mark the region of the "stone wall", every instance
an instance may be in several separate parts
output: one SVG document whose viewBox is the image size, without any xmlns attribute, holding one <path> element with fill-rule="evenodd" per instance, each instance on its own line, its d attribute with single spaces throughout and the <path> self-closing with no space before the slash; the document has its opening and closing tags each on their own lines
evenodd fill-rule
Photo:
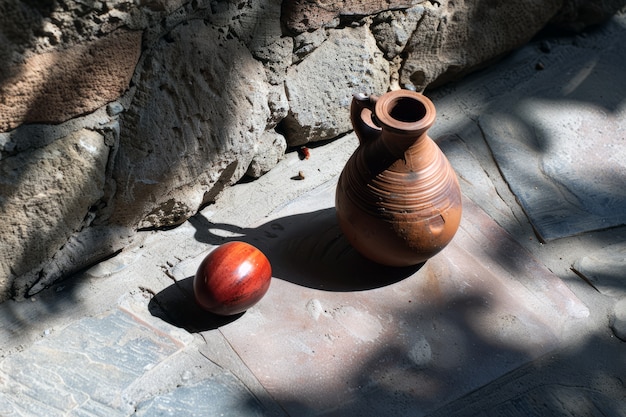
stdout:
<svg viewBox="0 0 626 417">
<path fill-rule="evenodd" d="M 289 147 L 338 137 L 349 131 L 348 105 L 354 92 L 381 93 L 390 89 L 407 88 L 422 90 L 457 78 L 522 45 L 550 22 L 576 30 L 598 23 L 623 6 L 622 0 L 552 0 L 482 1 L 360 0 L 327 1 L 231 0 L 225 1 L 191 0 L 45 1 L 5 0 L 0 3 L 0 249 L 0 298 L 30 296 L 49 284 L 126 247 L 138 229 L 175 226 L 218 197 L 220 191 L 245 176 L 259 177 L 272 168 Z"/>
</svg>

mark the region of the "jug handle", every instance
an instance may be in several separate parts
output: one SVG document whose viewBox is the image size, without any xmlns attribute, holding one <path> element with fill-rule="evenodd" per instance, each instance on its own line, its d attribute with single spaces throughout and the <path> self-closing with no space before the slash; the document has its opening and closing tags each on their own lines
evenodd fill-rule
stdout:
<svg viewBox="0 0 626 417">
<path fill-rule="evenodd" d="M 383 130 L 376 124 L 376 119 L 374 111 L 375 105 L 379 97 L 375 95 L 368 95 L 361 93 L 357 93 L 353 95 L 350 110 L 350 119 L 355 132 L 361 144 L 374 140 L 380 136 Z"/>
</svg>

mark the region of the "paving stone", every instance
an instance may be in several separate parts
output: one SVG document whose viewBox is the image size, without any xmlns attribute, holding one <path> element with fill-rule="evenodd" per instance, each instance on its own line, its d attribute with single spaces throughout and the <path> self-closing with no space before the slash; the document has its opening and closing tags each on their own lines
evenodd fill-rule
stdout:
<svg viewBox="0 0 626 417">
<path fill-rule="evenodd" d="M 544 58 L 547 68 L 491 101 L 478 120 L 503 175 L 520 202 L 539 235 L 545 241 L 626 224 L 626 175 L 626 108 L 623 101 L 626 96 L 626 82 L 615 82 L 624 78 L 623 68 L 626 64 L 626 55 L 621 52 L 626 36 L 623 16 L 588 37 L 586 45 L 560 45 Z M 602 43 L 602 48 L 597 48 L 594 44 Z"/>
<path fill-rule="evenodd" d="M 193 355 L 200 356 L 205 360 L 182 364 L 180 358 L 173 358 L 168 361 L 176 361 L 175 369 L 179 369 L 186 381 L 180 381 L 181 385 L 213 385 L 222 378 L 226 378 L 231 386 L 236 382 L 239 387 L 226 392 L 218 391 L 225 395 L 244 396 L 244 392 L 253 397 L 247 402 L 258 404 L 252 410 L 248 410 L 247 414 L 238 412 L 236 407 L 229 413 L 229 399 L 224 398 L 214 405 L 210 414 L 203 403 L 197 403 L 199 407 L 198 415 L 221 415 L 216 410 L 220 410 L 225 415 L 249 415 L 260 406 L 265 416 L 285 416 L 284 412 L 245 365 L 226 340 L 218 328 L 238 318 L 240 316 L 228 317 L 219 316 L 203 311 L 194 301 L 192 283 L 194 271 L 180 278 L 173 284 L 156 293 L 142 312 L 139 308 L 136 314 L 149 314 L 179 328 L 195 333 L 201 333 L 203 342 L 192 351 Z M 165 408 L 164 402 L 170 402 L 176 415 L 192 415 L 189 411 L 173 403 L 179 401 L 185 403 L 192 400 L 186 397 L 203 396 L 206 387 L 194 386 L 182 390 L 177 387 L 175 391 L 168 393 L 166 397 L 151 398 L 145 402 L 144 407 L 148 407 L 151 411 L 144 415 L 154 415 L 156 409 Z M 205 254 L 182 263 L 182 267 L 173 271 L 188 269 L 192 265 L 198 266 Z M 171 378 L 172 369 L 163 372 L 162 379 Z M 213 376 L 209 381 L 199 377 L 208 373 Z M 150 378 L 154 380 L 155 374 L 151 372 Z M 161 386 L 167 386 L 167 380 Z M 135 399 L 138 393 L 132 393 Z"/>
<path fill-rule="evenodd" d="M 137 406 L 137 412 L 133 416 L 142 417 L 171 416 L 175 417 L 182 416 L 190 417 L 223 416 L 239 416 L 243 417 L 266 416 L 266 411 L 255 397 L 243 386 L 239 380 L 229 373 L 222 373 L 206 379 L 194 385 L 180 387 L 171 392 L 157 396 Z"/>
<path fill-rule="evenodd" d="M 572 416 L 625 417 L 626 388 L 622 376 L 626 370 L 626 358 L 623 354 L 623 344 L 608 336 L 604 330 L 588 336 L 583 344 L 572 344 L 556 353 L 547 355 L 495 380 L 475 391 L 447 404 L 429 415 L 429 417 L 461 417 L 476 416 L 485 417 Z"/>
<path fill-rule="evenodd" d="M 478 207 L 466 199 L 461 229 L 447 248 L 420 268 L 388 268 L 376 265 L 362 258 L 352 249 L 339 231 L 333 207 L 335 184 L 331 182 L 284 207 L 256 228 L 248 228 L 236 239 L 250 242 L 263 250 L 272 263 L 274 278 L 269 291 L 262 301 L 240 317 L 220 327 L 222 334 L 274 399 L 291 415 L 422 415 L 440 405 L 474 389 L 561 345 L 568 330 L 585 321 L 590 311 L 560 280 L 535 260 Z"/>
<path fill-rule="evenodd" d="M 184 347 L 183 341 L 174 338 L 159 329 L 137 321 L 137 317 L 125 310 L 115 309 L 94 317 L 85 317 L 58 331 L 52 332 L 24 351 L 10 356 L 0 363 L 0 397 L 4 395 L 3 410 L 8 410 L 5 414 L 54 416 L 68 415 L 123 416 L 128 415 L 134 410 L 133 399 L 125 397 L 124 392 L 139 378 L 163 361 Z"/>
<path fill-rule="evenodd" d="M 626 296 L 626 242 L 622 242 L 616 244 L 610 245 L 587 255 L 575 261 L 573 268 L 578 274 L 586 279 L 597 289 L 604 294 L 615 297 Z"/>
<path fill-rule="evenodd" d="M 477 149 L 471 149 L 463 139 L 464 137 L 482 138 L 480 130 L 471 122 L 463 129 L 462 136 L 448 134 L 437 138 L 437 143 L 452 165 L 458 177 L 464 194 L 486 211 L 494 218 L 506 219 L 510 221 L 512 209 L 504 202 L 495 185 L 481 164 L 484 165 L 479 156 L 475 155 Z M 471 144 L 476 148 L 475 141 Z"/>
<path fill-rule="evenodd" d="M 456 410 L 450 414 L 440 414 L 442 415 L 463 417 L 470 416 L 493 417 L 503 416 L 514 417 L 543 416 L 609 416 L 618 417 L 626 415 L 620 410 L 615 408 L 615 399 L 607 397 L 604 393 L 580 387 L 568 386 L 564 384 L 545 384 L 538 387 L 534 387 L 528 391 L 516 397 L 503 399 L 500 403 L 493 406 L 474 413 L 470 413 L 462 408 Z"/>
</svg>

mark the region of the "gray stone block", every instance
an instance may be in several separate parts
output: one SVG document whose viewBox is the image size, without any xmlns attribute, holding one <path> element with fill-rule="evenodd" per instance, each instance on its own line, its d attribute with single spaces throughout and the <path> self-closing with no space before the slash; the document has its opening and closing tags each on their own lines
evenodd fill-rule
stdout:
<svg viewBox="0 0 626 417">
<path fill-rule="evenodd" d="M 114 310 L 95 317 L 87 317 L 75 322 L 59 332 L 51 333 L 28 349 L 9 357 L 0 364 L 0 393 L 3 415 L 19 414 L 36 416 L 87 415 L 109 417 L 129 415 L 134 409 L 133 400 L 124 395 L 136 380 L 183 347 L 183 343 L 149 326 L 136 321 L 132 315 L 120 310 Z"/>
<path fill-rule="evenodd" d="M 242 417 L 263 416 L 267 415 L 259 402 L 236 377 L 229 373 L 215 375 L 196 384 L 188 386 L 182 386 L 170 392 L 155 397 L 138 405 L 137 411 L 133 416 L 141 417 L 174 416 L 202 417 L 207 416 L 237 416 Z"/>
</svg>

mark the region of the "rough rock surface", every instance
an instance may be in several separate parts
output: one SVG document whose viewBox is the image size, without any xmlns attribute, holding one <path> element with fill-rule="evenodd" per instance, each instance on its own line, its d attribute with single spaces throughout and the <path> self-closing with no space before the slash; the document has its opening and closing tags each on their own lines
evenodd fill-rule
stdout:
<svg viewBox="0 0 626 417">
<path fill-rule="evenodd" d="M 462 74 L 474 69 L 525 43 L 541 29 L 545 26 L 561 5 L 561 0 L 538 1 L 534 0 L 525 0 L 516 2 L 489 1 L 485 2 L 457 1 L 446 1 L 434 6 L 424 6 L 423 11 L 418 8 L 413 9 L 421 18 L 416 29 L 404 49 L 406 56 L 400 71 L 400 84 L 420 90 L 457 78 Z"/>
<path fill-rule="evenodd" d="M 385 57 L 390 60 L 400 55 L 404 50 L 409 40 L 415 31 L 425 11 L 424 6 L 417 6 L 406 10 L 394 11 L 387 11 L 380 13 L 374 17 L 371 29 L 379 47 L 385 53 Z"/>
<path fill-rule="evenodd" d="M 23 64 L 8 68 L 11 75 L 0 81 L 0 115 L 0 131 L 11 130 L 25 123 L 60 123 L 82 114 L 89 113 L 118 98 L 127 88 L 139 58 L 142 32 L 120 29 L 108 35 L 70 49 L 42 53 L 26 59 Z"/>
<path fill-rule="evenodd" d="M 165 36 L 146 55 L 139 72 L 137 90 L 129 110 L 122 118 L 122 131 L 113 176 L 117 185 L 111 222 L 117 224 L 136 224 L 139 228 L 169 226 L 181 223 L 197 211 L 202 204 L 210 202 L 213 188 L 241 178 L 255 155 L 255 146 L 264 132 L 269 115 L 267 86 L 263 67 L 238 40 L 233 39 L 201 20 L 192 20 L 188 24 L 180 25 Z"/>
<path fill-rule="evenodd" d="M 52 140 L 47 136 L 42 137 L 49 143 L 43 143 L 2 160 L 0 166 L 0 243 L 0 291 L 5 294 L 17 289 L 10 278 L 14 276 L 27 276 L 31 281 L 39 273 L 31 270 L 39 265 L 32 261 L 50 259 L 85 222 L 85 218 L 103 195 L 106 166 L 110 149 L 102 135 L 94 131 L 80 128 L 67 135 Z"/>
<path fill-rule="evenodd" d="M 578 32 L 590 26 L 603 23 L 621 9 L 626 6 L 625 0 L 564 0 L 561 8 L 551 21 L 552 24 L 560 27 Z"/>
<path fill-rule="evenodd" d="M 366 27 L 329 31 L 328 38 L 316 49 L 299 63 L 289 69 L 285 83 L 290 110 L 284 121 L 285 131 L 291 145 L 298 145 L 311 141 L 329 139 L 347 132 L 351 129 L 349 118 L 349 107 L 352 96 L 355 92 L 374 93 L 386 92 L 389 86 L 389 64 L 381 52 L 376 46 L 375 39 Z"/>
<path fill-rule="evenodd" d="M 418 3 L 424 2 L 424 0 L 353 0 L 331 1 L 297 0 L 283 2 L 282 17 L 283 24 L 291 31 L 296 33 L 300 33 L 317 29 L 326 26 L 332 26 L 337 24 L 336 20 L 341 16 L 369 15 L 391 9 L 406 8 Z"/>
<path fill-rule="evenodd" d="M 287 147 L 285 137 L 271 130 L 264 133 L 259 140 L 254 146 L 255 155 L 252 160 L 245 174 L 253 178 L 258 178 L 268 172 L 282 159 Z"/>
</svg>

